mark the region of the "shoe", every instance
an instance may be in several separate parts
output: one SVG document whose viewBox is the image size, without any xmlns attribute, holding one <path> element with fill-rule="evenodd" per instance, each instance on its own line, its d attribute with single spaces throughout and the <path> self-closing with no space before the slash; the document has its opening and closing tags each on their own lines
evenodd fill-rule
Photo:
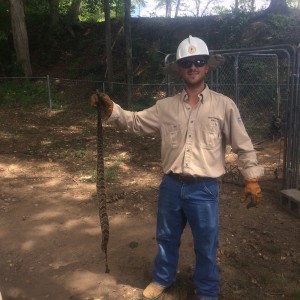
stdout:
<svg viewBox="0 0 300 300">
<path fill-rule="evenodd" d="M 161 286 L 155 283 L 150 283 L 145 289 L 143 292 L 143 295 L 144 299 L 154 300 L 159 298 L 162 294 L 166 288 L 166 287 Z"/>
</svg>

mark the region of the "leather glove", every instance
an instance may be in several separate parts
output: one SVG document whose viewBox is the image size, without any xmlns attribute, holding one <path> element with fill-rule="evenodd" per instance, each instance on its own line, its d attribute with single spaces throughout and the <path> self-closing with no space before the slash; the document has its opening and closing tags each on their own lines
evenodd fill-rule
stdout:
<svg viewBox="0 0 300 300">
<path fill-rule="evenodd" d="M 210 68 L 211 69 L 215 69 L 221 65 L 225 62 L 225 57 L 219 54 L 214 54 L 210 56 L 208 60 L 208 65 Z"/>
<path fill-rule="evenodd" d="M 261 202 L 262 198 L 262 196 L 261 189 L 258 183 L 258 179 L 256 178 L 252 178 L 254 179 L 245 179 L 246 184 L 243 192 L 240 198 L 240 202 L 243 204 L 250 195 L 251 201 L 247 204 L 247 208 L 255 207 Z"/>
<path fill-rule="evenodd" d="M 91 99 L 91 106 L 95 107 L 97 108 L 99 104 L 102 111 L 103 116 L 106 120 L 107 119 L 111 116 L 113 109 L 114 104 L 113 102 L 107 94 L 98 92 L 94 94 L 92 94 Z"/>
</svg>

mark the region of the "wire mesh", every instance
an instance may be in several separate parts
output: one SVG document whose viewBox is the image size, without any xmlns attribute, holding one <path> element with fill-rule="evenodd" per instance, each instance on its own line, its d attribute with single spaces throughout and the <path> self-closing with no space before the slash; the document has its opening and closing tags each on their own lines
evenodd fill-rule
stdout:
<svg viewBox="0 0 300 300">
<path fill-rule="evenodd" d="M 288 177 L 288 172 L 296 173 L 292 166 L 297 165 L 297 171 L 299 167 L 296 162 L 299 157 L 299 150 L 295 150 L 296 140 L 295 135 L 289 134 L 293 137 L 287 140 L 287 132 L 296 132 L 289 121 L 294 115 L 297 107 L 295 101 L 299 92 L 292 93 L 291 78 L 294 57 L 290 54 L 291 46 L 270 48 L 229 50 L 211 51 L 215 54 L 220 52 L 225 58 L 225 63 L 215 70 L 211 71 L 206 81 L 210 88 L 227 96 L 236 103 L 248 133 L 257 151 L 259 161 L 265 168 L 265 179 L 276 178 L 283 178 L 282 186 L 289 187 L 299 186 L 299 171 L 296 175 L 298 182 Z M 226 173 L 223 180 L 240 184 L 242 179 L 235 154 L 229 151 L 226 155 Z M 170 78 L 174 87 L 168 89 L 174 93 L 182 87 L 177 77 Z M 287 159 L 290 152 L 291 159 Z M 293 154 L 297 151 L 297 155 Z"/>
<path fill-rule="evenodd" d="M 298 129 L 300 125 L 299 72 L 300 66 L 300 51 L 298 47 L 297 53 L 291 54 L 290 47 L 277 48 L 275 49 L 243 49 L 247 51 L 219 51 L 226 58 L 225 63 L 208 74 L 206 81 L 210 88 L 229 97 L 237 104 L 246 128 L 257 151 L 259 160 L 264 165 L 266 174 L 265 178 L 283 178 L 283 187 L 288 188 L 300 188 L 300 133 Z M 49 103 L 50 107 L 58 95 L 65 97 L 73 103 L 87 101 L 93 91 L 97 89 L 104 92 L 108 92 L 114 101 L 132 110 L 140 110 L 154 105 L 156 101 L 179 92 L 184 87 L 179 76 L 171 76 L 167 73 L 165 81 L 155 84 L 130 84 L 130 90 L 126 83 L 114 82 L 110 83 L 101 81 L 85 80 L 74 80 L 61 78 L 39 77 L 29 79 L 42 86 L 41 96 L 45 104 Z M 232 152 L 227 153 L 226 173 L 228 181 L 237 183 L 241 180 L 239 168 Z M 17 80 L 21 82 L 28 80 L 28 78 L 19 77 L 7 78 L 1 77 L 0 84 L 7 84 L 12 81 Z M 278 117 L 280 121 L 280 126 L 273 128 L 274 122 L 274 117 Z M 130 93 L 132 97 L 129 103 L 128 98 Z M 126 105 L 131 102 L 131 107 Z M 219 53 L 216 50 L 211 53 Z"/>
</svg>

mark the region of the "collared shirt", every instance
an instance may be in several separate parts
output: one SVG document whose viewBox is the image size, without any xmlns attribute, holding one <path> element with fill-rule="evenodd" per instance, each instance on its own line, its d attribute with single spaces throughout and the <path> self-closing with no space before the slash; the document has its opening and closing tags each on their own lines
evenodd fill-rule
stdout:
<svg viewBox="0 0 300 300">
<path fill-rule="evenodd" d="M 159 100 L 152 107 L 139 112 L 132 112 L 124 110 L 118 105 L 114 103 L 114 108 L 111 116 L 108 120 L 108 123 L 113 123 L 124 129 L 131 133 L 142 135 L 147 134 L 159 133 L 161 137 L 161 155 L 163 171 L 166 174 L 171 172 L 199 176 L 217 178 L 225 173 L 225 155 L 226 145 L 231 145 L 233 153 L 237 153 L 242 167 L 242 173 L 245 178 L 254 178 L 263 176 L 263 168 L 258 165 L 256 154 L 251 141 L 246 131 L 238 110 L 234 102 L 229 98 L 219 93 L 214 92 L 206 86 L 199 96 L 199 101 L 196 106 L 192 108 L 187 101 L 187 95 L 185 90 L 174 96 Z"/>
</svg>

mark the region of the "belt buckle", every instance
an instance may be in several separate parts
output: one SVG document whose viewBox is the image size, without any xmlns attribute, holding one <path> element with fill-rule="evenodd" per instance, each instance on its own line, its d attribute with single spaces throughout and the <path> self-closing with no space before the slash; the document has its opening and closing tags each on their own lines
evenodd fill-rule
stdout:
<svg viewBox="0 0 300 300">
<path fill-rule="evenodd" d="M 197 178 L 196 178 L 192 176 L 187 175 L 179 174 L 179 180 L 183 183 L 197 183 Z"/>
<path fill-rule="evenodd" d="M 186 177 L 187 176 L 185 176 L 182 174 L 178 174 L 178 177 L 179 181 L 184 182 Z"/>
</svg>

